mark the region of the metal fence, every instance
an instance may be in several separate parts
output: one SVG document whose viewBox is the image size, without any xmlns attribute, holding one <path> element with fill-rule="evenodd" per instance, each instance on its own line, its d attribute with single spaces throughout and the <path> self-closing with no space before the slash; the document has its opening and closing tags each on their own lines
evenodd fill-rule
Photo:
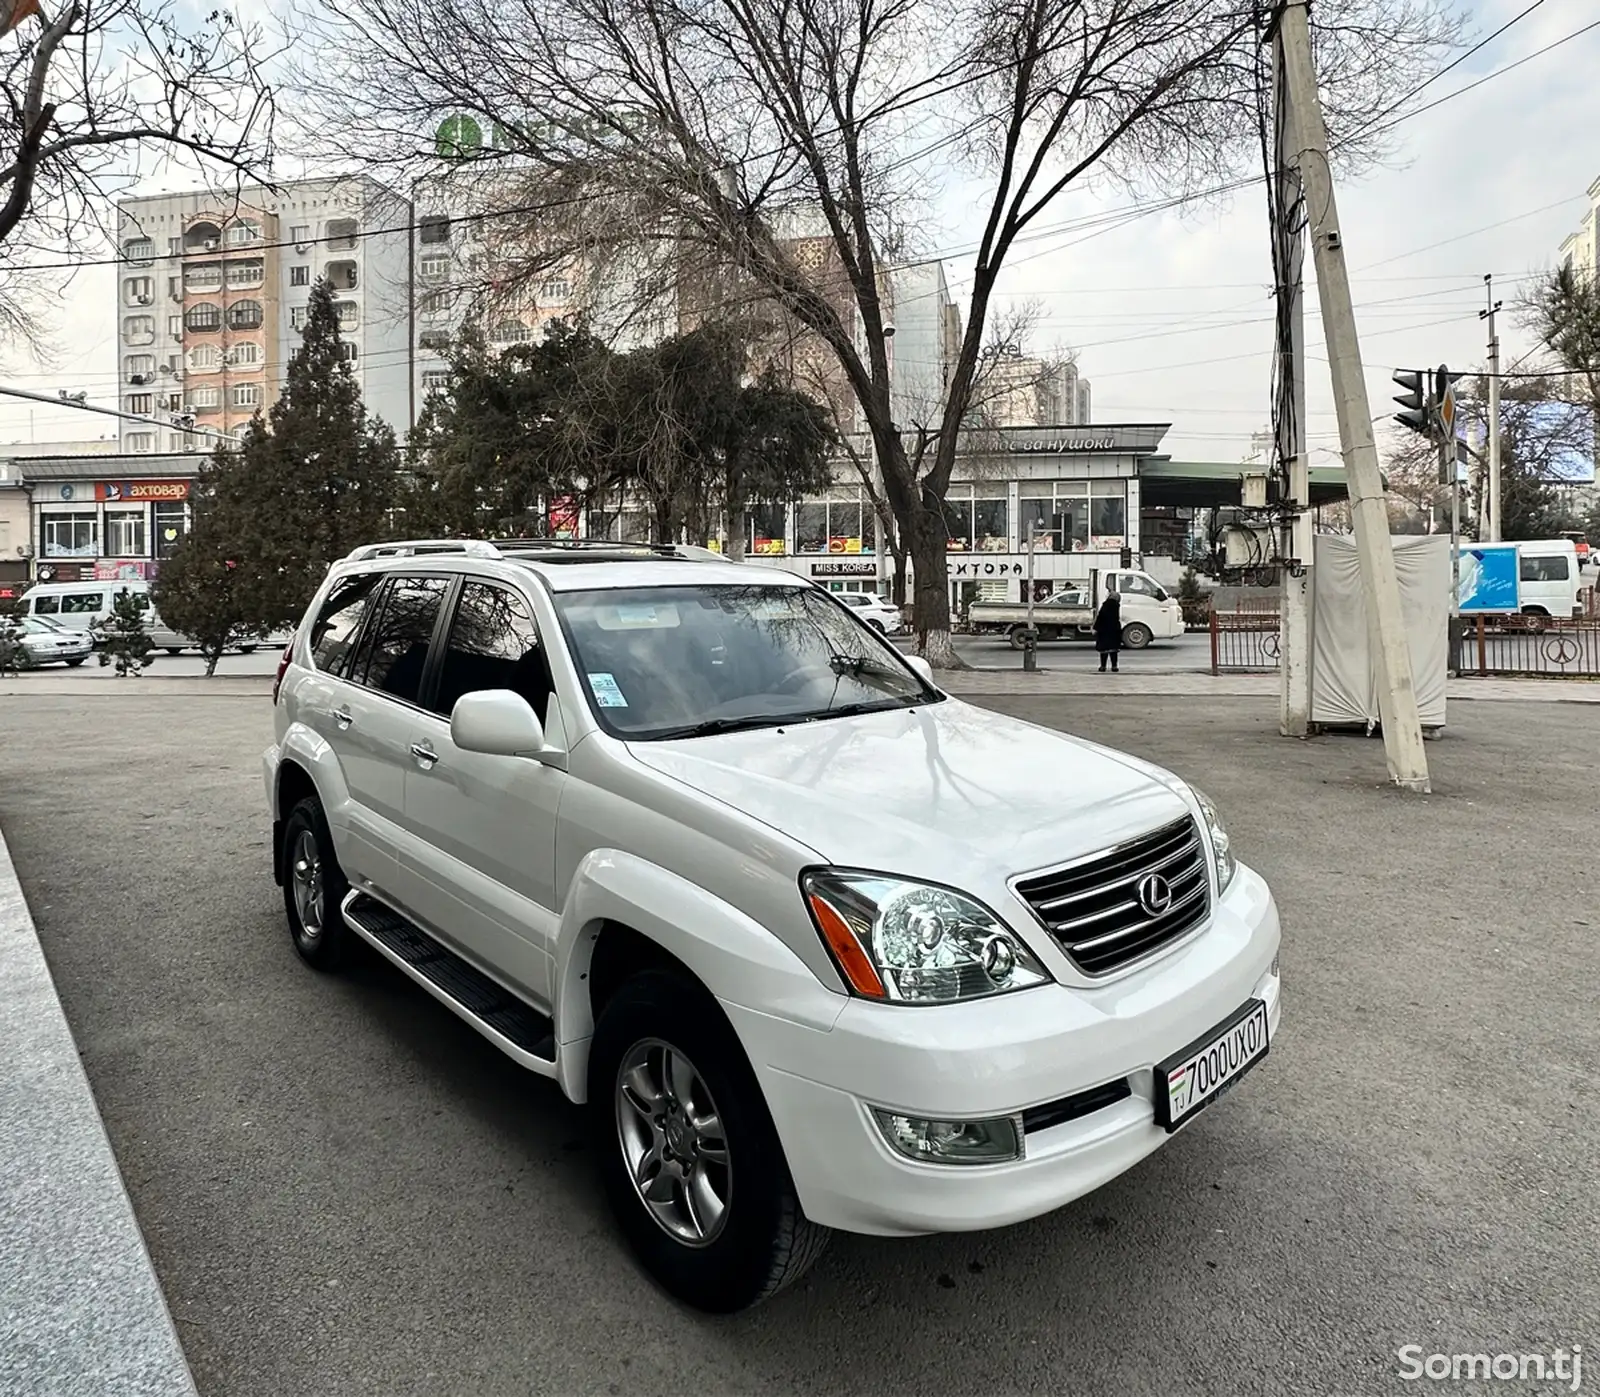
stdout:
<svg viewBox="0 0 1600 1397">
<path fill-rule="evenodd" d="M 1542 617 L 1512 616 L 1494 618 L 1480 617 L 1465 618 L 1458 672 L 1465 677 L 1522 677 L 1600 679 L 1600 617 L 1557 619 Z"/>
<path fill-rule="evenodd" d="M 1269 672 L 1278 669 L 1280 647 L 1279 632 L 1280 620 L 1278 611 L 1250 609 L 1226 612 L 1213 612 L 1210 619 L 1211 671 L 1214 675 L 1242 672 Z"/>
</svg>

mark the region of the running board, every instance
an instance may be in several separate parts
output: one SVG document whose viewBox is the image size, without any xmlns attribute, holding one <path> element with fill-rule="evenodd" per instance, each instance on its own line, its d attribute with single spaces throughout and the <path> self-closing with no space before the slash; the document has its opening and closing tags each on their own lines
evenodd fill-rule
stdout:
<svg viewBox="0 0 1600 1397">
<path fill-rule="evenodd" d="M 360 890 L 351 890 L 340 908 L 348 925 L 383 956 L 520 1065 L 542 1076 L 556 1075 L 553 1022 L 403 916 Z"/>
</svg>

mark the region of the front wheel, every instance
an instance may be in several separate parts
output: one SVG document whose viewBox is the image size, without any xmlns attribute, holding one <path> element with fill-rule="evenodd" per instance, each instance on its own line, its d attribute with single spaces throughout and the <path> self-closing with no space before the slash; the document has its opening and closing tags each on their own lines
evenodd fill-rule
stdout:
<svg viewBox="0 0 1600 1397">
<path fill-rule="evenodd" d="M 831 1234 L 804 1217 L 758 1083 L 719 1007 L 699 985 L 675 973 L 649 971 L 626 983 L 604 1007 L 592 1041 L 588 1072 L 588 1107 L 596 1159 L 613 1212 L 632 1249 L 650 1275 L 677 1299 L 704 1311 L 727 1314 L 757 1304 L 799 1277 L 822 1252 Z"/>
<path fill-rule="evenodd" d="M 78 667 L 83 665 L 87 657 L 82 656 L 72 658 L 65 660 L 66 667 Z"/>
<path fill-rule="evenodd" d="M 1124 647 L 1133 650 L 1140 650 L 1148 646 L 1153 638 L 1153 633 L 1149 627 L 1143 623 L 1133 622 L 1124 627 L 1122 633 L 1122 642 Z"/>
<path fill-rule="evenodd" d="M 257 648 L 256 644 L 241 644 L 238 648 L 240 654 L 247 655 L 254 653 Z"/>
</svg>

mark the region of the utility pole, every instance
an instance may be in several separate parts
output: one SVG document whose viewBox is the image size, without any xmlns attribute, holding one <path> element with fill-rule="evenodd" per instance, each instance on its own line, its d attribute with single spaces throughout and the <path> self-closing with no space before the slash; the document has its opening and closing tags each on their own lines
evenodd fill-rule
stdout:
<svg viewBox="0 0 1600 1397">
<path fill-rule="evenodd" d="M 1479 313 L 1481 320 L 1487 319 L 1489 336 L 1488 351 L 1489 406 L 1488 474 L 1484 510 L 1487 517 L 1487 542 L 1500 542 L 1502 535 L 1501 512 L 1501 444 L 1499 346 L 1495 316 L 1502 303 L 1493 299 L 1492 274 L 1486 274 L 1484 278 L 1488 309 Z"/>
<path fill-rule="evenodd" d="M 1307 0 L 1286 0 L 1278 21 L 1287 92 L 1293 116 L 1344 462 L 1352 508 L 1385 750 L 1391 780 L 1402 788 L 1423 792 L 1431 789 L 1384 494 L 1349 287 L 1349 279 L 1327 152 L 1327 140 L 1312 55 Z"/>
<path fill-rule="evenodd" d="M 1451 497 L 1451 547 L 1452 569 L 1451 609 L 1448 633 L 1448 666 L 1451 672 L 1459 674 L 1461 641 L 1460 604 L 1460 536 L 1461 532 L 1459 466 L 1455 421 L 1456 409 L 1452 375 L 1442 363 L 1436 372 L 1433 394 L 1436 433 L 1439 451 L 1439 482 L 1448 485 Z"/>
<path fill-rule="evenodd" d="M 1282 502 L 1288 521 L 1282 532 L 1280 554 L 1296 563 L 1282 575 L 1280 623 L 1280 731 L 1284 736 L 1304 738 L 1310 731 L 1311 683 L 1310 601 L 1312 592 L 1313 522 L 1310 510 L 1306 414 L 1303 271 L 1305 222 L 1304 192 L 1298 166 L 1280 28 L 1273 31 L 1273 143 L 1276 187 L 1272 198 L 1278 368 L 1275 409 L 1275 447 L 1278 460 L 1287 463 L 1287 498 Z"/>
</svg>

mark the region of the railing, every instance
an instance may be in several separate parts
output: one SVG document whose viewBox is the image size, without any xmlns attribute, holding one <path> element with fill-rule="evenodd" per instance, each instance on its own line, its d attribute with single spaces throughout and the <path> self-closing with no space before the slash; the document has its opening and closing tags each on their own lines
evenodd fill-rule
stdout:
<svg viewBox="0 0 1600 1397">
<path fill-rule="evenodd" d="M 1275 671 L 1279 664 L 1279 612 L 1249 609 L 1226 612 L 1213 612 L 1210 619 L 1212 674 Z"/>
<path fill-rule="evenodd" d="M 1600 617 L 1554 619 L 1540 616 L 1509 616 L 1497 619 L 1480 616 L 1464 619 L 1459 673 L 1465 677 L 1519 677 L 1600 679 Z"/>
</svg>

